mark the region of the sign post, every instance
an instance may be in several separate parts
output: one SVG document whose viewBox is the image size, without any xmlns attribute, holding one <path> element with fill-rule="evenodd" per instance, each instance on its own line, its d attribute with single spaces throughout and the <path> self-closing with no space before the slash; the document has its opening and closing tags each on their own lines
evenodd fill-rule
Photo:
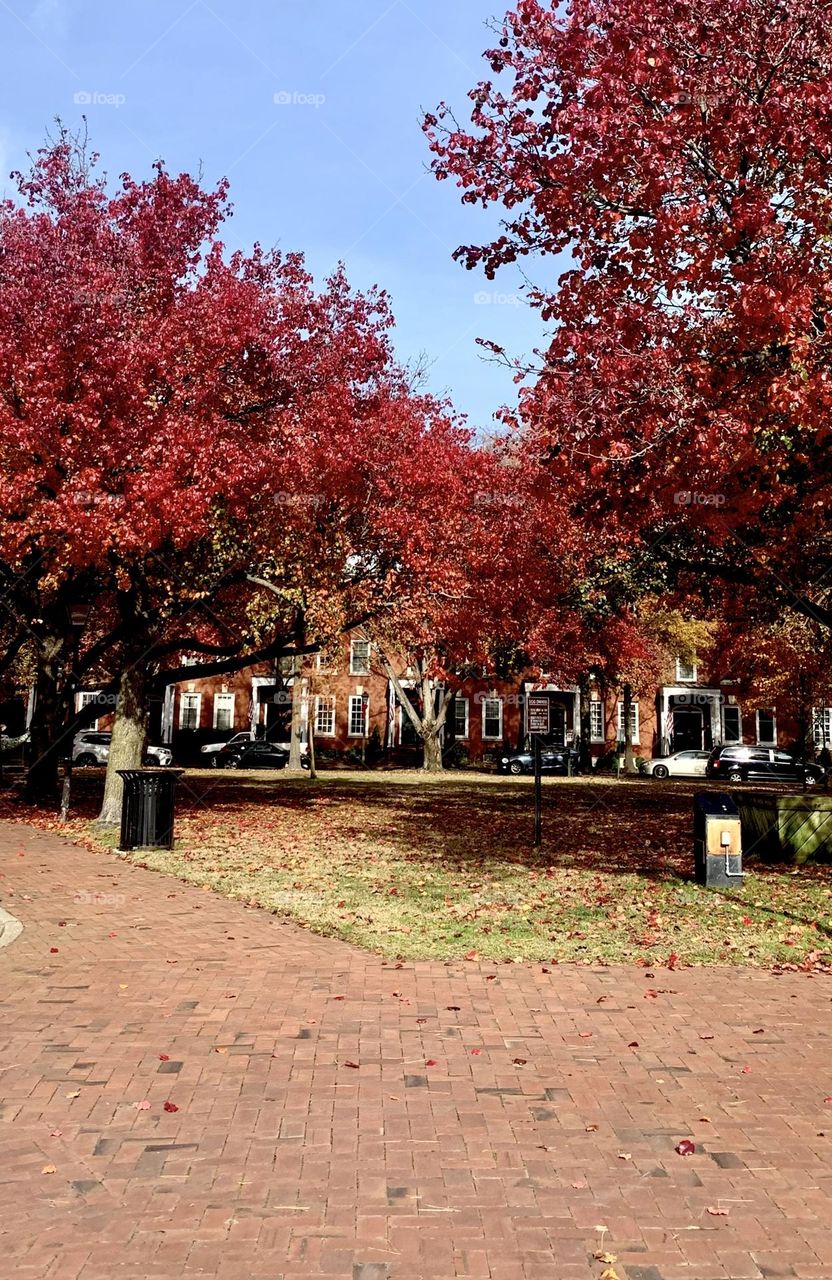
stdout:
<svg viewBox="0 0 832 1280">
<path fill-rule="evenodd" d="M 549 736 L 550 730 L 550 699 L 544 695 L 529 695 L 527 701 L 527 730 L 532 738 L 534 767 L 534 796 L 535 810 L 534 833 L 534 848 L 540 848 L 542 844 L 542 779 L 541 756 L 541 735 Z"/>
</svg>

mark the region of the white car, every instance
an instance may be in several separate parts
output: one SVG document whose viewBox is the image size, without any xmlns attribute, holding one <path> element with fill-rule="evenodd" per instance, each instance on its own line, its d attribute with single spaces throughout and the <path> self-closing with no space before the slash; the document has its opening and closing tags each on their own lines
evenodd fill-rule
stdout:
<svg viewBox="0 0 832 1280">
<path fill-rule="evenodd" d="M 661 780 L 671 777 L 705 777 L 706 768 L 711 752 L 700 750 L 691 749 L 680 751 L 666 757 L 662 757 L 642 762 L 641 772 L 648 776 Z"/>
<path fill-rule="evenodd" d="M 72 756 L 73 763 L 79 766 L 87 766 L 106 765 L 108 760 L 112 736 L 110 732 L 102 732 L 95 730 L 86 730 L 78 733 L 74 738 Z M 173 762 L 173 756 L 170 748 L 148 745 L 145 749 L 144 765 L 169 767 Z"/>
</svg>

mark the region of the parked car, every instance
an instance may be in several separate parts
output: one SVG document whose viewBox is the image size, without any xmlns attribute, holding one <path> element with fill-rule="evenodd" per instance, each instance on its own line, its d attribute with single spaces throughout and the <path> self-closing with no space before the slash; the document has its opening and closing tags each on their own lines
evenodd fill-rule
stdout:
<svg viewBox="0 0 832 1280">
<path fill-rule="evenodd" d="M 288 764 L 290 753 L 287 747 L 264 740 L 227 743 L 217 755 L 218 767 L 234 769 L 248 769 L 257 768 L 284 769 Z M 309 757 L 301 756 L 301 764 L 303 768 L 309 768 Z"/>
<path fill-rule="evenodd" d="M 676 752 L 668 756 L 641 762 L 640 771 L 647 776 L 662 780 L 671 777 L 690 777 L 705 776 L 710 753 L 703 750 L 689 749 Z"/>
<path fill-rule="evenodd" d="M 111 733 L 91 730 L 85 730 L 76 734 L 73 743 L 72 757 L 73 763 L 79 766 L 90 766 L 107 765 L 112 737 Z M 170 766 L 173 762 L 173 756 L 170 748 L 147 745 L 143 762 L 144 766 Z"/>
<path fill-rule="evenodd" d="M 824 786 L 827 781 L 827 772 L 819 765 L 797 761 L 787 752 L 772 748 L 732 744 L 717 747 L 712 751 L 706 767 L 706 776 L 711 779 L 732 782 L 758 782 L 781 783 L 796 782 L 810 786 Z"/>
<path fill-rule="evenodd" d="M 290 748 L 290 743 L 274 743 L 269 740 L 259 739 L 250 731 L 241 731 L 232 736 L 227 742 L 218 742 L 205 745 L 200 750 L 200 754 L 207 757 L 206 763 L 215 768 L 227 767 L 227 756 L 223 754 L 227 748 L 235 748 L 246 747 L 257 741 L 267 741 L 268 745 L 278 747 L 288 755 Z M 301 746 L 301 755 L 305 756 L 309 749 L 304 742 Z"/>
<path fill-rule="evenodd" d="M 571 756 L 572 772 L 577 772 L 578 764 L 578 752 L 564 747 L 543 746 L 541 750 L 541 772 L 565 774 L 569 772 L 569 761 Z M 498 772 L 516 775 L 529 774 L 534 772 L 534 758 L 532 749 L 503 754 L 498 760 Z"/>
<path fill-rule="evenodd" d="M 249 731 L 242 731 L 235 734 L 231 738 L 226 741 L 210 743 L 205 745 L 200 748 L 200 754 L 214 757 L 224 750 L 225 746 L 235 746 L 245 743 L 249 743 L 255 740 L 255 736 L 253 732 Z M 210 763 L 215 766 L 219 761 L 212 759 Z"/>
</svg>

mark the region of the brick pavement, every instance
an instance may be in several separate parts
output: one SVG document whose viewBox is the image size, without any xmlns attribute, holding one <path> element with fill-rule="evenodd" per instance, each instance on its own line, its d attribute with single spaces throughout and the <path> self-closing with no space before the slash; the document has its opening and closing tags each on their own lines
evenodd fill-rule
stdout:
<svg viewBox="0 0 832 1280">
<path fill-rule="evenodd" d="M 766 1276 L 832 1280 L 832 1103 L 832 985 L 827 978 L 746 971 L 682 971 L 477 964 L 394 963 L 315 936 L 271 916 L 25 827 L 0 824 L 0 902 L 26 925 L 19 939 L 0 952 L 0 993 L 5 1001 L 0 1053 L 0 1275 L 24 1280 L 343 1277 L 347 1280 L 599 1280 L 609 1266 L 621 1280 L 742 1280 Z M 692 1137 L 697 1153 L 682 1158 L 673 1147 Z M 606 1249 L 614 1265 L 593 1258 Z"/>
</svg>

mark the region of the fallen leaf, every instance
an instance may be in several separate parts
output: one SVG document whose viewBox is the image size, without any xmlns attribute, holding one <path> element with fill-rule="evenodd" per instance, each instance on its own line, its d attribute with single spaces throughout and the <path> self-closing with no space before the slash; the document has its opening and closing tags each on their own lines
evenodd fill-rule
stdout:
<svg viewBox="0 0 832 1280">
<path fill-rule="evenodd" d="M 586 1181 L 576 1181 L 571 1183 L 572 1189 L 586 1189 L 588 1185 Z"/>
<path fill-rule="evenodd" d="M 427 1022 L 427 1018 L 423 1017 L 418 1017 L 416 1020 L 417 1024 L 423 1024 Z"/>
<path fill-rule="evenodd" d="M 58 948 L 54 946 L 50 948 L 50 954 L 56 954 L 60 951 L 59 950 Z"/>
<path fill-rule="evenodd" d="M 128 984 L 124 983 L 120 984 L 119 985 L 119 989 L 122 990 L 127 989 Z"/>
<path fill-rule="evenodd" d="M 62 1130 L 57 1129 L 50 1132 L 50 1137 L 58 1137 L 62 1136 Z"/>
<path fill-rule="evenodd" d="M 706 1041 L 715 1039 L 713 1034 L 700 1034 L 700 1039 Z"/>
<path fill-rule="evenodd" d="M 437 1060 L 432 1059 L 428 1059 L 424 1062 L 426 1067 L 433 1067 L 437 1065 Z"/>
<path fill-rule="evenodd" d="M 713 1216 L 729 1216 L 729 1209 L 716 1206 L 709 1206 L 707 1209 L 707 1213 Z"/>
<path fill-rule="evenodd" d="M 666 967 L 671 970 L 673 970 L 677 968 L 679 961 L 679 957 L 677 953 L 671 952 L 666 963 Z"/>
<path fill-rule="evenodd" d="M 228 1050 L 224 1047 L 215 1047 L 214 1051 L 218 1054 L 225 1054 Z"/>
<path fill-rule="evenodd" d="M 143 1111 L 151 1108 L 151 1104 L 149 1100 L 143 1100 L 134 1104 L 135 1109 Z"/>
<path fill-rule="evenodd" d="M 616 1255 L 606 1251 L 596 1251 L 593 1256 L 596 1261 L 606 1264 L 612 1265 L 618 1260 Z"/>
<path fill-rule="evenodd" d="M 480 1056 L 483 1051 L 479 1048 L 474 1048 L 470 1050 L 471 1056 Z"/>
<path fill-rule="evenodd" d="M 596 1124 L 590 1124 L 585 1127 L 585 1132 L 596 1132 L 599 1130 L 599 1126 Z"/>
<path fill-rule="evenodd" d="M 42 1174 L 47 1175 L 53 1174 L 57 1172 L 56 1166 L 52 1165 L 45 1165 L 42 1170 Z"/>
<path fill-rule="evenodd" d="M 163 1105 L 163 1110 L 168 1113 L 176 1113 L 179 1109 L 178 1105 L 170 1101 L 166 1101 Z"/>
<path fill-rule="evenodd" d="M 343 1065 L 348 1068 L 355 1069 L 359 1069 L 359 1064 L 350 1060 L 346 1060 Z"/>
<path fill-rule="evenodd" d="M 460 1011 L 460 1006 L 448 1006 L 446 1007 L 448 1011 Z"/>
<path fill-rule="evenodd" d="M 80 1097 L 80 1090 L 75 1090 L 77 1091 L 70 1092 L 65 1095 L 67 1099 L 74 1099 Z"/>
<path fill-rule="evenodd" d="M 527 1065 L 527 1060 L 516 1056 L 513 1060 L 513 1065 Z"/>
<path fill-rule="evenodd" d="M 611 1267 L 605 1269 L 601 1274 L 600 1280 L 621 1280 L 620 1275 Z"/>
<path fill-rule="evenodd" d="M 741 1074 L 749 1074 L 752 1072 L 752 1068 L 746 1064 L 741 1069 Z"/>
<path fill-rule="evenodd" d="M 688 1139 L 684 1139 L 679 1142 L 675 1148 L 676 1153 L 682 1156 L 686 1156 L 695 1154 L 696 1148 L 694 1142 Z"/>
<path fill-rule="evenodd" d="M 618 1159 L 626 1161 L 632 1160 L 632 1154 L 628 1152 L 618 1152 L 617 1155 Z"/>
<path fill-rule="evenodd" d="M 699 1119 L 700 1123 L 711 1123 L 711 1118 L 707 1116 L 701 1116 Z"/>
<path fill-rule="evenodd" d="M 828 1096 L 824 1098 L 824 1103 L 828 1105 L 832 1103 L 832 1096 Z"/>
<path fill-rule="evenodd" d="M 343 995 L 339 995 L 332 998 L 336 1001 L 343 1001 L 345 1000 L 345 996 Z"/>
<path fill-rule="evenodd" d="M 632 1048 L 638 1048 L 639 1046 L 639 1042 L 635 1041 L 631 1042 L 630 1041 L 627 1047 Z"/>
<path fill-rule="evenodd" d="M 479 952 L 475 949 L 471 949 L 465 954 L 464 959 L 470 961 L 475 961 L 479 959 Z"/>
<path fill-rule="evenodd" d="M 761 1028 L 754 1030 L 752 1034 L 757 1035 L 764 1034 L 766 1029 L 762 1028 Z"/>
<path fill-rule="evenodd" d="M 169 1061 L 170 1059 L 168 1054 L 162 1053 L 163 1054 L 159 1054 L 159 1060 L 162 1061 Z"/>
<path fill-rule="evenodd" d="M 592 1038 L 593 1033 L 589 1031 L 585 1031 L 579 1033 L 580 1038 Z"/>
</svg>

